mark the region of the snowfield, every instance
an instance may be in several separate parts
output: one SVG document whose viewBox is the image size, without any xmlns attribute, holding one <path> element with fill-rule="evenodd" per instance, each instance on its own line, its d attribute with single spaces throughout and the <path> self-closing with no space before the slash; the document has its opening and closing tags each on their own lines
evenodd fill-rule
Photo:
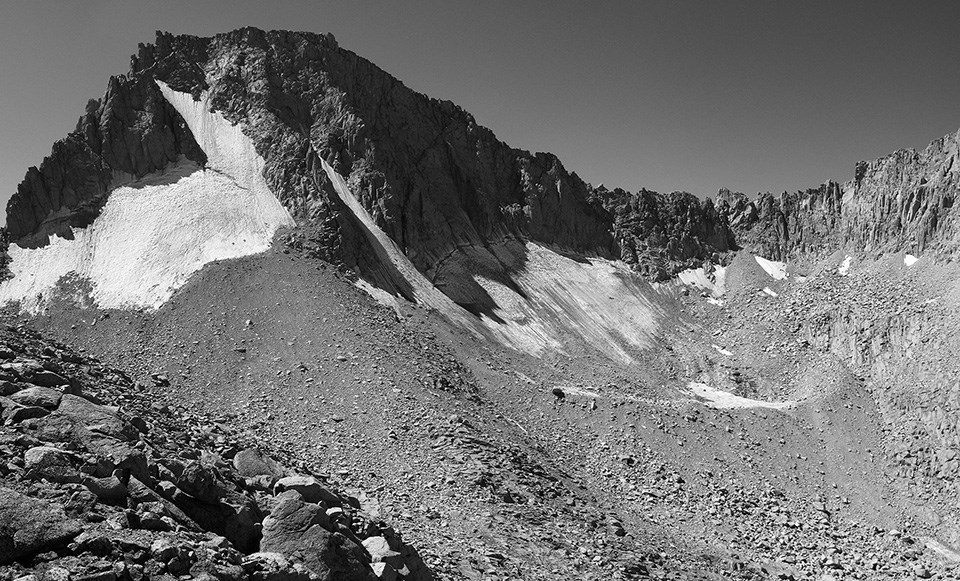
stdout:
<svg viewBox="0 0 960 581">
<path fill-rule="evenodd" d="M 784 280 L 788 276 L 786 263 L 768 260 L 758 256 L 754 256 L 755 259 L 759 266 L 771 277 L 776 280 Z"/>
<path fill-rule="evenodd" d="M 713 298 L 718 298 L 723 296 L 726 291 L 726 267 L 715 266 L 712 273 L 707 273 L 703 267 L 684 270 L 678 274 L 678 279 L 682 284 L 700 289 L 709 292 Z"/>
<path fill-rule="evenodd" d="M 837 273 L 842 276 L 848 276 L 849 272 L 851 266 L 852 258 L 851 256 L 847 255 L 841 264 L 837 269 Z"/>
<path fill-rule="evenodd" d="M 12 278 L 0 285 L 0 302 L 19 301 L 22 309 L 35 314 L 44 309 L 59 281 L 65 277 L 87 284 L 91 299 L 102 308 L 158 309 L 195 272 L 210 262 L 250 255 L 267 250 L 277 229 L 295 223 L 261 177 L 264 163 L 240 128 L 209 110 L 205 97 L 195 102 L 190 94 L 176 92 L 158 81 L 164 95 L 183 117 L 208 159 L 206 170 L 183 158 L 165 170 L 114 188 L 96 221 L 84 229 L 73 229 L 73 240 L 53 236 L 49 245 L 32 250 L 10 245 Z"/>
<path fill-rule="evenodd" d="M 796 405 L 794 401 L 782 402 L 770 402 L 741 397 L 728 392 L 716 389 L 706 384 L 697 382 L 690 382 L 687 386 L 693 395 L 703 400 L 704 405 L 718 409 L 759 408 L 767 408 L 780 410 L 790 408 Z"/>
<path fill-rule="evenodd" d="M 357 218 L 381 262 L 393 265 L 395 272 L 411 289 L 415 300 L 444 314 L 455 324 L 520 351 L 539 357 L 547 351 L 565 352 L 563 347 L 572 337 L 592 346 L 614 359 L 626 362 L 633 361 L 629 349 L 647 347 L 658 328 L 654 308 L 648 296 L 655 294 L 648 284 L 638 279 L 625 264 L 596 258 L 581 261 L 573 260 L 537 243 L 525 243 L 525 263 L 512 277 L 512 282 L 524 295 L 497 281 L 478 275 L 473 277 L 495 302 L 494 318 L 470 313 L 436 288 L 413 264 L 390 237 L 379 228 L 350 190 L 344 179 L 322 158 L 321 164 L 339 197 Z M 356 285 L 384 304 L 395 307 L 397 299 L 368 281 L 361 281 Z M 504 254 L 502 259 L 505 263 L 511 259 Z"/>
</svg>

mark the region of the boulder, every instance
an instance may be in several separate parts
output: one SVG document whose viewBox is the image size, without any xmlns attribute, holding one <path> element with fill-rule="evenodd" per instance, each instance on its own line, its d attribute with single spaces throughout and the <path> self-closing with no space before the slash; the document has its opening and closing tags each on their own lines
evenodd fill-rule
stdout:
<svg viewBox="0 0 960 581">
<path fill-rule="evenodd" d="M 69 394 L 64 394 L 57 412 L 72 419 L 89 430 L 124 441 L 137 440 L 139 433 L 135 427 L 121 419 L 110 409 L 91 402 L 85 398 Z"/>
<path fill-rule="evenodd" d="M 147 458 L 143 452 L 127 442 L 117 440 L 111 437 L 106 437 L 99 434 L 82 432 L 80 439 L 82 443 L 88 450 L 114 469 L 119 469 L 143 482 L 149 487 L 154 483 L 150 473 Z"/>
<path fill-rule="evenodd" d="M 111 476 L 102 478 L 98 478 L 87 476 L 82 479 L 81 484 L 96 496 L 100 502 L 120 506 L 125 504 L 128 493 L 126 486 L 115 476 Z"/>
<path fill-rule="evenodd" d="M 10 399 L 19 404 L 25 406 L 34 406 L 49 409 L 55 409 L 60 403 L 63 394 L 58 390 L 46 387 L 35 386 L 30 388 L 24 389 L 17 392 L 10 396 Z"/>
<path fill-rule="evenodd" d="M 234 487 L 230 485 L 224 480 L 216 469 L 202 464 L 196 461 L 191 461 L 184 468 L 178 480 L 178 487 L 185 492 L 200 501 L 215 504 L 225 497 L 233 495 L 236 491 Z"/>
<path fill-rule="evenodd" d="M 40 418 L 50 414 L 49 410 L 36 406 L 24 406 L 7 397 L 0 397 L 0 420 L 7 425 L 18 424 L 26 420 Z"/>
<path fill-rule="evenodd" d="M 51 387 L 69 385 L 69 380 L 55 372 L 43 369 L 38 371 L 29 372 L 24 375 L 24 380 L 36 386 Z"/>
<path fill-rule="evenodd" d="M 0 565 L 65 544 L 82 532 L 82 527 L 78 521 L 68 518 L 60 506 L 48 501 L 31 498 L 8 488 L 0 487 Z"/>
<path fill-rule="evenodd" d="M 80 481 L 79 474 L 73 465 L 71 455 L 58 448 L 47 446 L 39 446 L 28 449 L 24 455 L 24 466 L 27 478 L 38 479 L 45 479 L 53 482 L 66 483 L 75 483 Z"/>
<path fill-rule="evenodd" d="M 132 508 L 144 503 L 158 503 L 164 507 L 163 512 L 169 514 L 174 520 L 188 529 L 196 531 L 202 529 L 191 517 L 186 514 L 175 504 L 147 486 L 135 477 L 131 476 L 126 485 L 128 494 L 128 503 Z"/>
<path fill-rule="evenodd" d="M 285 477 L 278 480 L 273 488 L 276 495 L 288 490 L 294 490 L 302 496 L 304 501 L 310 503 L 323 504 L 327 507 L 342 506 L 342 500 L 313 477 L 309 476 L 298 476 Z"/>
<path fill-rule="evenodd" d="M 305 565 L 322 579 L 350 581 L 370 581 L 375 579 L 369 566 L 370 558 L 362 547 L 342 534 L 327 529 L 331 524 L 320 506 L 303 502 L 297 494 L 291 491 L 282 494 L 271 513 L 263 522 L 263 538 L 260 545 L 261 550 L 274 552 L 301 559 Z"/>
<path fill-rule="evenodd" d="M 262 455 L 259 450 L 253 448 L 249 448 L 240 451 L 234 457 L 233 461 L 234 467 L 238 474 L 245 477 L 269 476 L 280 477 L 284 476 L 284 471 L 280 465 L 270 458 Z"/>
<path fill-rule="evenodd" d="M 15 393 L 20 390 L 20 386 L 10 381 L 4 380 L 0 380 L 0 396 L 6 397 L 11 395 Z"/>
<path fill-rule="evenodd" d="M 203 529 L 224 536 L 240 551 L 249 552 L 256 550 L 260 537 L 259 523 L 262 518 L 262 514 L 254 500 L 246 496 L 224 481 L 215 469 L 192 461 L 184 469 L 178 483 L 179 488 L 169 492 L 172 502 Z"/>
<path fill-rule="evenodd" d="M 372 562 L 376 563 L 381 562 L 389 564 L 393 568 L 398 570 L 403 568 L 404 564 L 404 560 L 402 554 L 392 549 L 387 539 L 381 536 L 373 536 L 362 541 L 363 547 L 367 550 L 370 555 Z"/>
</svg>

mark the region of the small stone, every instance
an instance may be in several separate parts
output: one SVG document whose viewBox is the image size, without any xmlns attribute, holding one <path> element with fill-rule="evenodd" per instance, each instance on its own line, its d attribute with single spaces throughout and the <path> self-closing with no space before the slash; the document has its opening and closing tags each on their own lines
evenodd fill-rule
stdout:
<svg viewBox="0 0 960 581">
<path fill-rule="evenodd" d="M 111 476 L 102 478 L 86 477 L 80 482 L 101 501 L 107 504 L 111 504 L 121 506 L 125 504 L 128 493 L 126 486 L 115 476 Z"/>
</svg>

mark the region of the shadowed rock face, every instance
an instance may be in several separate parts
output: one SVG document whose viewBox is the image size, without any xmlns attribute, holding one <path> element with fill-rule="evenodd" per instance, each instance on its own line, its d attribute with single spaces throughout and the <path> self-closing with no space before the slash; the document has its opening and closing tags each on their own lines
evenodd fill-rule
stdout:
<svg viewBox="0 0 960 581">
<path fill-rule="evenodd" d="M 729 247 L 722 232 L 709 240 L 699 238 L 717 229 L 694 223 L 698 217 L 716 215 L 689 195 L 682 204 L 683 216 L 660 204 L 657 194 L 643 192 L 642 216 L 616 219 L 626 193 L 592 188 L 548 153 L 533 154 L 508 147 L 456 105 L 416 93 L 371 63 L 338 46 L 332 36 L 242 29 L 208 39 L 159 33 L 155 44 L 141 45 L 127 76 L 112 78 L 105 98 L 91 103 L 77 130 L 55 146 L 54 154 L 30 172 L 8 207 L 10 239 L 19 244 L 43 244 L 48 233 L 66 234 L 66 226 L 83 226 L 92 220 L 118 174 L 138 176 L 161 168 L 181 155 L 203 162 L 203 155 L 176 112 L 163 102 L 153 80 L 162 80 L 176 90 L 196 95 L 209 90 L 214 109 L 243 126 L 266 161 L 265 177 L 272 190 L 297 219 L 309 241 L 323 258 L 363 267 L 370 250 L 333 195 L 318 162 L 323 157 L 342 175 L 380 228 L 400 246 L 418 268 L 425 271 L 461 248 L 490 246 L 506 238 L 528 239 L 577 252 L 612 257 L 622 255 L 621 243 L 629 243 L 629 257 L 653 248 L 655 257 L 636 261 L 657 263 L 650 272 L 673 271 L 662 261 L 701 259 L 711 256 L 717 239 L 723 251 Z M 652 221 L 661 223 L 655 234 L 642 242 Z"/>
<path fill-rule="evenodd" d="M 338 46 L 333 36 L 246 28 L 208 38 L 159 33 L 154 44 L 140 45 L 128 75 L 111 78 L 105 97 L 89 104 L 75 131 L 58 143 L 39 168 L 31 168 L 8 205 L 9 240 L 22 246 L 43 245 L 51 232 L 69 236 L 69 226 L 85 226 L 94 219 L 113 184 L 163 168 L 181 155 L 204 164 L 204 155 L 176 111 L 161 97 L 155 79 L 196 97 L 208 90 L 213 108 L 244 128 L 265 161 L 264 177 L 273 192 L 296 218 L 303 241 L 320 257 L 370 272 L 378 269 L 368 243 L 332 189 L 318 161 L 322 158 L 341 174 L 379 228 L 388 233 L 421 272 L 429 272 L 458 253 L 484 249 L 508 239 L 532 240 L 581 254 L 621 258 L 650 279 L 663 280 L 706 261 L 725 262 L 729 251 L 742 247 L 776 260 L 803 253 L 828 253 L 844 245 L 866 250 L 950 248 L 956 232 L 949 214 L 957 184 L 957 134 L 940 139 L 921 152 L 905 150 L 857 167 L 855 180 L 776 197 L 767 193 L 754 200 L 722 189 L 715 202 L 684 194 L 631 193 L 588 185 L 551 154 L 526 152 L 508 147 L 456 105 L 419 94 L 368 61 Z"/>
<path fill-rule="evenodd" d="M 7 206 L 9 238 L 22 246 L 44 245 L 50 233 L 70 237 L 69 227 L 85 227 L 95 218 L 114 183 L 140 177 L 163 168 L 182 155 L 203 164 L 205 157 L 180 117 L 164 98 L 154 82 L 143 76 L 111 78 L 103 99 L 90 101 L 75 130 L 54 145 L 52 153 L 38 167 L 31 167 Z"/>
</svg>

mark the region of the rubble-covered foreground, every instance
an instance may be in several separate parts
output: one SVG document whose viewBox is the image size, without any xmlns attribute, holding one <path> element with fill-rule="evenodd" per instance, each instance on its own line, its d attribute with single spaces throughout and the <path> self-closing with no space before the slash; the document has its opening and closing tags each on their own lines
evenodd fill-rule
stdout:
<svg viewBox="0 0 960 581">
<path fill-rule="evenodd" d="M 3 422 L 0 437 L 0 579 L 98 581 L 183 578 L 228 580 L 387 579 L 431 579 L 417 551 L 404 543 L 399 534 L 386 523 L 369 518 L 357 500 L 332 489 L 300 462 L 295 471 L 284 465 L 284 460 L 260 451 L 215 418 L 180 415 L 146 397 L 146 387 L 132 382 L 125 374 L 18 327 L 0 327 L 0 408 Z M 161 385 L 168 380 L 159 374 L 153 380 Z"/>
</svg>

